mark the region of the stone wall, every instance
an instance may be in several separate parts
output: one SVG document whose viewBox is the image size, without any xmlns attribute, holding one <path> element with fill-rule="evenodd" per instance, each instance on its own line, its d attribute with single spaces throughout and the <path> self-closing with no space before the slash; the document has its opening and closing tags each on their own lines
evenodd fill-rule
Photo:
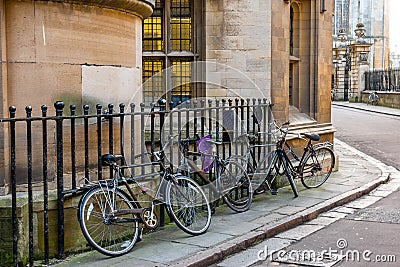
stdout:
<svg viewBox="0 0 400 267">
<path fill-rule="evenodd" d="M 271 1 L 259 0 L 244 0 L 240 1 L 222 0 L 206 0 L 205 22 L 206 26 L 206 60 L 215 64 L 207 70 L 208 80 L 216 81 L 217 84 L 207 86 L 207 97 L 219 97 L 234 96 L 264 98 L 270 99 L 271 83 Z"/>
<path fill-rule="evenodd" d="M 378 93 L 380 100 L 378 104 L 378 105 L 387 107 L 400 109 L 400 92 L 383 92 L 379 91 L 376 93 Z M 366 103 L 368 103 L 368 97 L 371 92 L 374 92 L 372 91 L 363 91 L 362 94 L 361 102 Z"/>
<path fill-rule="evenodd" d="M 70 104 L 77 104 L 77 112 L 81 113 L 82 105 L 89 104 L 93 107 L 97 103 L 102 104 L 104 108 L 110 103 L 114 104 L 134 102 L 138 105 L 142 100 L 141 84 L 142 48 L 142 20 L 151 15 L 154 0 L 121 0 L 111 1 L 89 0 L 27 1 L 0 0 L 0 50 L 1 54 L 0 75 L 0 98 L 0 117 L 9 117 L 8 107 L 12 105 L 17 107 L 16 117 L 25 117 L 25 106 L 33 106 L 32 116 L 41 116 L 40 105 L 47 105 L 50 116 L 55 114 L 53 103 L 58 100 L 63 100 L 67 111 Z M 0 187 L 0 194 L 7 193 L 2 190 L 8 182 L 5 177 L 9 176 L 9 145 L 6 137 L 9 133 L 7 124 L 1 124 L 0 129 Z M 25 140 L 23 134 L 17 136 L 17 153 L 24 155 Z M 89 113 L 96 113 L 92 109 Z M 33 141 L 40 142 L 39 138 Z"/>
</svg>

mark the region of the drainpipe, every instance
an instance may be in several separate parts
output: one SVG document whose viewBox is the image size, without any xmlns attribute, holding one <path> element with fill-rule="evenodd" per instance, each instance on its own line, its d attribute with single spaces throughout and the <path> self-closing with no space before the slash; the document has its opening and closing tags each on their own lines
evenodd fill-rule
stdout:
<svg viewBox="0 0 400 267">
<path fill-rule="evenodd" d="M 314 119 L 316 119 L 317 109 L 317 96 L 316 98 L 317 90 L 317 83 L 316 85 L 317 80 L 318 60 L 318 21 L 317 17 L 319 13 L 318 11 L 317 13 L 317 0 L 315 0 L 314 3 L 314 14 L 315 18 L 314 27 L 314 61 L 313 86 L 313 115 Z"/>
</svg>

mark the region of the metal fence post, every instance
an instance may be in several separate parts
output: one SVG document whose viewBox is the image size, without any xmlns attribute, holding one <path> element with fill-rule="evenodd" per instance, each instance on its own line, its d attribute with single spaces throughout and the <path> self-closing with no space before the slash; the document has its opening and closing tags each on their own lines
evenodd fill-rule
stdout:
<svg viewBox="0 0 400 267">
<path fill-rule="evenodd" d="M 89 128 L 88 117 L 87 117 L 89 113 L 89 105 L 85 105 L 83 106 L 84 122 L 84 140 L 85 160 L 85 182 L 88 183 L 89 178 L 90 180 L 89 173 Z"/>
<path fill-rule="evenodd" d="M 47 122 L 46 118 L 47 114 L 47 108 L 46 104 L 41 106 L 43 120 L 42 121 L 42 145 L 43 159 L 42 157 L 43 165 L 43 203 L 44 213 L 43 217 L 44 231 L 44 265 L 49 265 L 49 238 L 48 215 L 48 175 L 47 152 Z"/>
<path fill-rule="evenodd" d="M 63 184 L 63 120 L 62 116 L 64 105 L 63 101 L 57 101 L 54 105 L 56 112 L 56 135 L 57 167 L 57 196 L 58 218 L 58 258 L 61 259 L 64 257 L 64 207 Z"/>
<path fill-rule="evenodd" d="M 124 115 L 125 109 L 125 104 L 121 103 L 120 102 L 119 106 L 120 128 L 120 154 L 123 155 L 123 164 L 127 164 L 125 157 L 124 148 L 124 119 L 125 113 Z"/>
<path fill-rule="evenodd" d="M 29 254 L 29 265 L 32 266 L 34 265 L 33 241 L 33 208 L 32 185 L 32 123 L 31 119 L 32 111 L 32 107 L 27 105 L 25 109 L 26 113 L 26 129 L 27 145 L 26 143 L 27 149 L 27 169 L 28 191 L 28 232 L 29 230 L 28 236 L 29 250 L 28 248 Z"/>
<path fill-rule="evenodd" d="M 131 112 L 130 118 L 131 122 L 130 127 L 130 132 L 131 142 L 130 146 L 131 152 L 130 154 L 131 162 L 129 163 L 134 164 L 135 160 L 135 120 L 134 114 L 135 110 L 135 105 L 134 103 L 130 103 L 130 114 Z M 135 176 L 135 168 L 132 168 L 132 175 Z"/>
<path fill-rule="evenodd" d="M 97 126 L 97 153 L 98 157 L 97 158 L 97 164 L 98 180 L 102 180 L 102 166 L 101 162 L 102 150 L 102 115 L 102 105 L 98 104 L 96 104 L 97 118 L 96 116 Z"/>
<path fill-rule="evenodd" d="M 72 185 L 72 189 L 76 189 L 76 164 L 75 145 L 76 145 L 75 138 L 75 116 L 76 106 L 71 104 L 70 107 L 70 111 L 71 117 L 70 121 L 71 125 L 70 133 L 71 133 L 70 139 L 71 143 L 71 159 Z"/>
<path fill-rule="evenodd" d="M 17 211 L 16 190 L 16 153 L 15 148 L 16 144 L 15 127 L 15 120 L 11 120 L 10 123 L 10 152 L 11 160 L 10 164 L 11 166 L 10 170 L 11 180 L 12 207 L 12 223 L 13 245 L 13 263 L 14 267 L 18 267 L 18 233 L 17 214 L 16 209 Z M 9 110 L 11 119 L 15 119 L 16 107 L 10 105 Z"/>
<path fill-rule="evenodd" d="M 160 146 L 164 145 L 163 144 L 163 140 L 161 140 L 161 138 L 165 135 L 163 134 L 164 128 L 165 113 L 166 107 L 166 100 L 164 99 L 159 99 L 158 104 L 159 102 L 160 119 Z M 160 207 L 160 224 L 162 227 L 165 223 L 165 206 L 163 203 Z M 164 169 L 161 170 L 164 171 Z M 161 148 L 162 150 L 162 147 Z M 163 160 L 164 162 L 164 159 Z"/>
<path fill-rule="evenodd" d="M 121 103 L 120 102 L 119 106 L 120 128 L 120 153 L 123 157 L 122 160 L 122 164 L 126 165 L 127 163 L 125 158 L 124 147 L 124 115 L 125 104 Z M 121 172 L 123 176 L 125 175 L 125 171 L 126 170 L 122 169 Z"/>
</svg>

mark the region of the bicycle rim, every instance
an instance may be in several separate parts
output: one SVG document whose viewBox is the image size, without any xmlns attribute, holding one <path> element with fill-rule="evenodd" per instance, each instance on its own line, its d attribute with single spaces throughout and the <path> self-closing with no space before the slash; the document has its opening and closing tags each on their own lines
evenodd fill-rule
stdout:
<svg viewBox="0 0 400 267">
<path fill-rule="evenodd" d="M 209 203 L 205 194 L 198 184 L 190 178 L 183 176 L 175 176 L 174 180 L 169 182 L 166 187 L 166 204 L 169 215 L 179 228 L 185 232 L 192 235 L 199 235 L 206 232 L 211 222 L 211 211 Z"/>
<path fill-rule="evenodd" d="M 222 172 L 219 178 L 221 186 L 223 190 L 223 196 L 224 200 L 228 207 L 237 212 L 243 212 L 249 209 L 251 205 L 252 201 L 253 193 L 251 181 L 247 173 L 241 165 L 237 161 L 231 160 L 226 162 Z"/>
<path fill-rule="evenodd" d="M 329 177 L 334 167 L 335 161 L 334 152 L 329 148 L 325 147 L 321 147 L 316 149 L 308 155 L 306 159 L 303 164 L 301 174 L 302 172 L 301 178 L 302 184 L 307 188 L 315 188 L 321 186 Z"/>
<path fill-rule="evenodd" d="M 122 210 L 133 209 L 134 206 L 127 195 L 123 191 L 118 191 L 114 194 L 111 189 L 98 186 L 86 193 L 83 197 L 79 207 L 79 216 L 80 226 L 84 236 L 91 246 L 101 253 L 110 256 L 117 256 L 122 255 L 130 251 L 138 239 L 139 233 L 139 219 L 137 214 L 124 214 L 116 216 L 112 215 L 112 210 Z"/>
</svg>

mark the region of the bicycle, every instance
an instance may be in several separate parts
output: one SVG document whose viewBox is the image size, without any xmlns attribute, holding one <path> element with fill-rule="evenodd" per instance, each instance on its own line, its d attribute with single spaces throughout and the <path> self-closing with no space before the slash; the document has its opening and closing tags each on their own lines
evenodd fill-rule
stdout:
<svg viewBox="0 0 400 267">
<path fill-rule="evenodd" d="M 216 145 L 224 145 L 224 143 L 212 140 L 210 134 L 201 138 L 197 137 L 193 139 L 188 138 L 179 141 L 179 147 L 183 150 L 184 160 L 183 164 L 178 168 L 180 172 L 184 172 L 188 175 L 197 175 L 205 185 L 211 199 L 215 199 L 210 203 L 214 212 L 219 200 L 222 198 L 229 208 L 236 212 L 242 212 L 246 211 L 250 208 L 252 201 L 253 193 L 251 181 L 244 168 L 236 161 L 230 158 L 224 159 L 217 154 Z M 203 165 L 201 169 L 197 166 L 195 162 L 189 159 L 189 156 L 200 157 Z M 198 152 L 190 151 L 188 149 L 189 144 L 193 142 L 197 142 Z"/>
<path fill-rule="evenodd" d="M 178 227 L 185 232 L 192 235 L 199 235 L 205 233 L 209 227 L 211 220 L 211 209 L 207 198 L 203 190 L 195 181 L 181 174 L 173 174 L 171 168 L 163 164 L 164 152 L 162 150 L 153 153 L 154 161 L 150 165 L 159 165 L 162 170 L 160 174 L 161 180 L 153 196 L 149 195 L 148 188 L 142 185 L 133 177 L 124 177 L 123 170 L 130 168 L 134 165 L 118 165 L 117 162 L 124 159 L 122 155 L 105 154 L 101 158 L 102 166 L 112 166 L 114 177 L 106 180 L 100 180 L 83 195 L 79 204 L 78 217 L 83 235 L 92 247 L 101 253 L 110 256 L 119 256 L 129 252 L 138 240 L 141 233 L 140 224 L 149 229 L 155 229 L 159 224 L 155 208 L 165 202 L 168 214 Z M 151 201 L 139 200 L 133 192 L 132 184 L 138 187 L 141 193 L 150 197 Z M 124 191 L 120 185 L 125 185 Z"/>
<path fill-rule="evenodd" d="M 276 128 L 275 132 L 280 133 L 275 145 L 277 147 L 254 165 L 252 162 L 256 162 L 254 153 L 254 149 L 257 145 L 249 147 L 244 157 L 237 157 L 245 162 L 250 172 L 253 172 L 252 177 L 252 183 L 259 185 L 255 191 L 256 195 L 269 189 L 273 194 L 277 193 L 276 189 L 273 185 L 278 175 L 286 175 L 295 197 L 298 197 L 298 191 L 294 179 L 299 177 L 303 185 L 307 188 L 315 188 L 321 186 L 329 177 L 335 165 L 335 158 L 334 153 L 330 147 L 333 145 L 328 142 L 313 145 L 311 141 L 319 141 L 321 137 L 317 134 L 295 133 L 298 137 L 307 141 L 307 145 L 303 148 L 303 153 L 300 158 L 288 143 L 286 137 L 289 132 L 288 128 L 284 129 L 285 126 L 290 126 L 288 121 L 279 126 L 274 121 L 273 124 Z M 249 138 L 254 140 L 257 135 L 252 135 L 246 134 Z M 288 157 L 290 156 L 294 159 L 292 160 Z M 262 147 L 267 145 L 258 145 Z"/>
<path fill-rule="evenodd" d="M 371 105 L 377 105 L 380 100 L 380 98 L 378 94 L 376 93 L 378 92 L 371 92 L 368 97 L 368 101 L 367 104 L 371 103 Z"/>
</svg>

